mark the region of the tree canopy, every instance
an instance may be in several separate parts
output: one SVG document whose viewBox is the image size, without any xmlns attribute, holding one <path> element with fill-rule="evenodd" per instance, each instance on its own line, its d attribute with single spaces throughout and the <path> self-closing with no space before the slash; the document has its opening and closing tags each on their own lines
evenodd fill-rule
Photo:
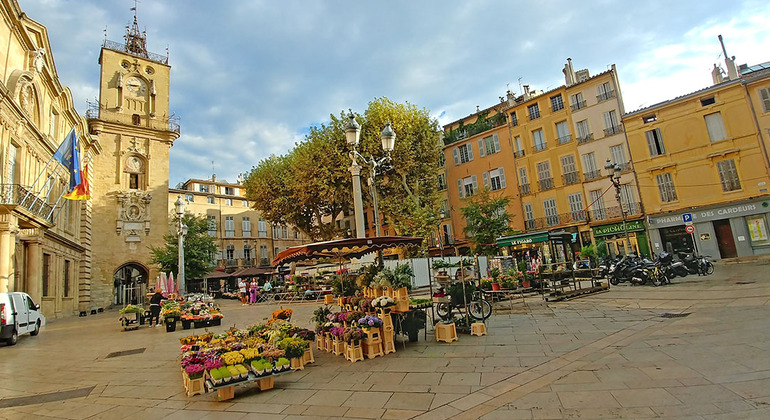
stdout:
<svg viewBox="0 0 770 420">
<path fill-rule="evenodd" d="M 513 233 L 509 225 L 512 218 L 507 212 L 507 206 L 510 200 L 509 196 L 501 196 L 489 191 L 485 190 L 466 199 L 466 206 L 460 209 L 467 222 L 464 231 L 474 246 L 474 253 L 488 256 L 497 254 L 496 238 Z"/>
<path fill-rule="evenodd" d="M 344 235 L 347 229 L 328 222 L 343 212 L 350 215 L 353 211 L 352 182 L 349 168 L 352 162 L 348 154 L 349 148 L 345 140 L 344 127 L 347 122 L 346 112 L 342 111 L 339 116 L 331 115 L 329 124 L 311 128 L 304 140 L 283 156 L 272 156 L 259 162 L 247 175 L 244 183 L 247 197 L 270 223 L 293 225 L 315 240 L 325 240 Z M 376 177 L 380 211 L 386 215 L 389 225 L 400 234 L 425 237 L 435 230 L 438 209 L 437 178 L 441 153 L 438 121 L 431 119 L 428 111 L 409 104 L 397 104 L 386 98 L 372 100 L 363 115 L 356 115 L 356 119 L 362 127 L 358 152 L 367 158 L 379 159 L 385 155 L 381 145 L 380 133 L 389 120 L 397 136 L 391 170 Z M 365 206 L 371 203 L 367 181 L 370 169 L 360 162 L 363 167 L 361 173 Z"/>
<path fill-rule="evenodd" d="M 208 222 L 206 218 L 185 213 L 182 220 L 188 230 L 183 242 L 185 275 L 186 279 L 195 279 L 202 278 L 210 271 L 214 264 L 214 258 L 217 248 L 214 238 L 208 234 Z M 178 254 L 178 235 L 170 233 L 164 236 L 165 244 L 159 248 L 151 247 L 151 263 L 158 264 L 161 271 L 179 273 Z M 172 230 L 176 232 L 175 221 Z M 174 216 L 171 220 L 179 220 Z"/>
</svg>

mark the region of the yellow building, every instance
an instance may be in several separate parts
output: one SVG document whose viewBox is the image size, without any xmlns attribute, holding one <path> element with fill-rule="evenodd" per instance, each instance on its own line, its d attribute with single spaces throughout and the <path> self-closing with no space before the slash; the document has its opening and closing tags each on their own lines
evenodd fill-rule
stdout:
<svg viewBox="0 0 770 420">
<path fill-rule="evenodd" d="M 58 198 L 69 188 L 69 174 L 65 168 L 50 159 L 73 126 L 80 137 L 78 143 L 83 164 L 97 157 L 101 151 L 97 140 L 89 135 L 85 121 L 74 108 L 70 90 L 61 84 L 57 74 L 46 28 L 23 13 L 16 0 L 1 0 L 0 44 L 3 52 L 0 65 L 0 173 L 2 188 L 0 192 L 0 292 L 25 291 L 40 305 L 44 315 L 49 318 L 68 316 L 90 308 L 92 207 L 88 201 L 72 201 Z"/>
<path fill-rule="evenodd" d="M 169 190 L 167 207 L 169 213 L 174 212 L 174 203 L 180 194 L 186 199 L 185 212 L 207 217 L 209 222 L 209 234 L 216 238 L 217 248 L 216 265 L 226 273 L 231 273 L 235 276 L 268 275 L 273 272 L 271 263 L 276 254 L 289 247 L 303 244 L 309 242 L 308 237 L 294 227 L 274 225 L 269 223 L 261 217 L 260 213 L 252 208 L 252 204 L 245 197 L 245 189 L 240 182 L 232 183 L 217 179 L 214 174 L 210 180 L 194 179 L 187 180 L 176 188 Z M 188 282 L 194 289 L 196 283 Z"/>
<path fill-rule="evenodd" d="M 627 114 L 623 118 L 638 178 L 643 204 L 648 217 L 648 228 L 654 252 L 697 252 L 718 258 L 739 257 L 770 253 L 767 219 L 770 208 L 768 160 L 768 138 L 770 126 L 770 64 L 735 69 L 733 61 L 727 58 L 728 75 L 725 81 L 717 68 L 713 74 L 715 82 L 713 86 Z"/>
<path fill-rule="evenodd" d="M 632 249 L 642 253 L 646 251 L 642 213 L 623 128 L 619 121 L 624 109 L 615 67 L 592 78 L 587 70 L 574 71 L 570 59 L 563 69 L 566 84 L 547 92 L 535 91 L 524 85 L 524 94 L 516 98 L 511 92 L 497 105 L 445 126 L 447 169 L 450 203 L 455 232 L 462 232 L 465 225 L 459 212 L 465 198 L 476 193 L 480 187 L 497 191 L 512 198 L 507 212 L 513 216 L 511 227 L 524 233 L 500 239 L 499 244 L 509 253 L 536 249 L 546 261 L 560 261 L 566 253 L 575 251 L 598 238 L 605 240 L 612 253 L 623 252 L 622 241 L 625 235 L 622 226 L 622 209 L 626 213 Z M 621 207 L 616 200 L 615 192 L 603 169 L 608 158 L 621 166 Z M 549 231 L 572 233 L 573 243 L 568 246 L 555 242 L 545 247 Z"/>
</svg>

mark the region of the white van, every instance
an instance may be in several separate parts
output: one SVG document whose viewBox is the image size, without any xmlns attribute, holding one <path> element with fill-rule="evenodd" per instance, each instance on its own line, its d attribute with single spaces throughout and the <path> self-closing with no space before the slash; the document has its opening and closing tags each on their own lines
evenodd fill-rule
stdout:
<svg viewBox="0 0 770 420">
<path fill-rule="evenodd" d="M 22 334 L 29 333 L 33 336 L 37 335 L 40 329 L 45 323 L 45 318 L 40 312 L 40 305 L 35 303 L 28 294 L 21 292 L 12 292 L 8 293 L 0 293 L 0 339 L 4 340 L 9 345 L 15 345 L 18 340 L 18 336 Z"/>
</svg>

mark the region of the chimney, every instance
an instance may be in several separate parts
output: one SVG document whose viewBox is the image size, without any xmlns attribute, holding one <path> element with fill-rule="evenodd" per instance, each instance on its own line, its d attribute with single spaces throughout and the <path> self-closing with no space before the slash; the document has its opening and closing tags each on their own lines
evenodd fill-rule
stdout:
<svg viewBox="0 0 770 420">
<path fill-rule="evenodd" d="M 523 85 L 524 95 L 523 95 L 525 99 L 528 99 L 530 96 L 530 86 L 528 85 Z"/>
<path fill-rule="evenodd" d="M 576 78 L 574 70 L 572 64 L 571 58 L 567 58 L 567 63 L 562 71 L 564 72 L 566 86 L 568 87 L 576 83 Z"/>
<path fill-rule="evenodd" d="M 730 57 L 727 55 L 723 40 L 721 33 L 718 37 L 722 48 L 723 54 L 725 58 L 725 62 L 727 70 L 727 76 L 728 80 L 734 80 L 738 79 L 738 74 L 737 69 L 735 63 L 735 57 Z"/>
<path fill-rule="evenodd" d="M 515 103 L 515 97 L 514 93 L 510 90 L 507 90 L 506 94 L 507 102 L 508 106 L 513 106 Z"/>
<path fill-rule="evenodd" d="M 723 82 L 724 80 L 722 73 L 722 69 L 720 68 L 715 64 L 714 63 L 714 67 L 711 72 L 713 84 L 715 85 Z"/>
<path fill-rule="evenodd" d="M 212 174 L 212 182 L 216 182 L 216 174 Z"/>
</svg>

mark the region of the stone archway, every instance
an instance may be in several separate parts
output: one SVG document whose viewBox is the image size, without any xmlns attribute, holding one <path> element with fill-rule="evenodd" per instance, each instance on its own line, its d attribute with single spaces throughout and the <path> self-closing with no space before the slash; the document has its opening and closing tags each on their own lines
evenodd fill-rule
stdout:
<svg viewBox="0 0 770 420">
<path fill-rule="evenodd" d="M 146 267 L 136 262 L 125 264 L 116 270 L 113 276 L 114 282 L 113 304 L 120 306 L 124 306 L 128 304 L 143 304 L 145 299 L 149 277 L 149 273 Z"/>
</svg>

